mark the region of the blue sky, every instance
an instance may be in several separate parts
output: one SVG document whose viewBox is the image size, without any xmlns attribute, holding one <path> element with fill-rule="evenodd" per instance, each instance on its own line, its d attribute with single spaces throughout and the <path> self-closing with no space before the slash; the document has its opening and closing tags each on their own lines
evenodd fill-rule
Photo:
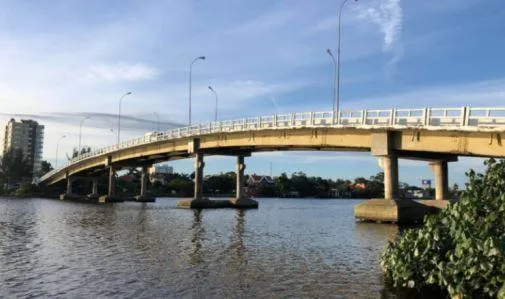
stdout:
<svg viewBox="0 0 505 299">
<path fill-rule="evenodd" d="M 224 119 L 292 112 L 331 110 L 333 65 L 325 49 L 336 49 L 338 1 L 319 0 L 259 1 L 206 0 L 194 1 L 92 1 L 55 0 L 36 1 L 0 0 L 0 121 L 4 122 L 11 117 L 29 117 L 37 119 L 46 126 L 44 157 L 53 162 L 55 158 L 56 140 L 62 135 L 68 136 L 60 142 L 60 153 L 70 152 L 78 143 L 79 122 L 85 115 L 93 115 L 83 126 L 83 143 L 95 147 L 113 144 L 115 139 L 118 98 L 128 90 L 134 93 L 123 100 L 121 139 L 133 138 L 158 127 L 163 129 L 187 123 L 188 64 L 195 56 L 205 55 L 208 59 L 195 63 L 193 71 L 193 122 L 207 122 L 213 118 L 214 98 L 206 87 L 211 84 L 220 98 L 219 118 Z M 362 0 L 348 2 L 343 12 L 342 33 L 341 109 L 483 106 L 504 106 L 505 94 L 505 7 L 502 0 L 449 0 L 439 1 Z M 311 175 L 335 178 L 367 177 L 379 171 L 377 159 L 362 153 L 262 153 L 247 159 L 247 173 L 268 173 L 272 162 L 274 174 L 301 170 Z M 415 184 L 433 176 L 425 163 L 401 160 L 400 180 Z M 465 181 L 464 172 L 469 167 L 480 168 L 481 159 L 462 158 L 459 162 L 450 164 L 450 181 L 461 184 Z M 234 170 L 234 160 L 228 157 L 207 158 L 206 173 Z M 171 163 L 177 171 L 191 171 L 192 160 Z"/>
</svg>

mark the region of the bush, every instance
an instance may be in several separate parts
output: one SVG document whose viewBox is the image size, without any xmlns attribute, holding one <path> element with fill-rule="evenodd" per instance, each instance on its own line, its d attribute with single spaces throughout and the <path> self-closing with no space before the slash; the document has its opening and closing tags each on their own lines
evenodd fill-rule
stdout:
<svg viewBox="0 0 505 299">
<path fill-rule="evenodd" d="M 385 273 L 385 277 L 396 286 L 414 288 L 412 287 L 438 286 L 447 290 L 451 296 L 460 295 L 464 297 L 492 297 L 505 298 L 505 162 L 492 159 L 485 162 L 487 169 L 485 174 L 476 174 L 472 169 L 467 174 L 469 182 L 458 203 L 450 205 L 438 215 L 428 216 L 425 220 L 425 224 L 422 228 L 407 230 L 396 242 L 390 242 L 381 259 L 381 267 Z"/>
</svg>

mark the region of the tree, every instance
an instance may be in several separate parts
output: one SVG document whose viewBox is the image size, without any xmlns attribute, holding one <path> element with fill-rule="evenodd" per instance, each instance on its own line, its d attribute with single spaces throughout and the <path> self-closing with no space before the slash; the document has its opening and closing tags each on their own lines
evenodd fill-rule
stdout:
<svg viewBox="0 0 505 299">
<path fill-rule="evenodd" d="M 437 215 L 429 216 L 425 219 L 425 225 L 421 229 L 409 229 L 397 240 L 389 244 L 381 259 L 381 266 L 385 273 L 386 278 L 396 286 L 412 287 L 437 286 L 447 290 L 451 297 L 458 296 L 466 298 L 505 298 L 505 193 L 503 188 L 505 175 L 505 161 L 496 162 L 493 158 L 485 162 L 487 169 L 484 174 L 477 174 L 471 169 L 467 174 L 469 181 L 466 190 L 462 192 L 461 200 L 457 203 L 448 206 Z"/>
<path fill-rule="evenodd" d="M 51 164 L 47 161 L 43 160 L 42 162 L 41 160 L 41 167 L 40 174 L 42 174 L 42 175 L 51 171 L 54 169 Z"/>
<path fill-rule="evenodd" d="M 17 183 L 21 182 L 23 179 L 27 179 L 32 177 L 32 167 L 29 161 L 24 157 L 22 149 L 17 148 L 9 150 L 2 158 L 0 169 L 0 175 L 3 182 L 8 184 Z"/>
</svg>

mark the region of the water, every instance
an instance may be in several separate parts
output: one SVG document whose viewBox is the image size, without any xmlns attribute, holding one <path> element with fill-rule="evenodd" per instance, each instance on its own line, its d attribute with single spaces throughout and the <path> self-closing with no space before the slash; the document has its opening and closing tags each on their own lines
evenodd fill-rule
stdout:
<svg viewBox="0 0 505 299">
<path fill-rule="evenodd" d="M 398 226 L 355 223 L 352 207 L 360 201 L 347 200 L 259 199 L 259 210 L 241 211 L 230 209 L 196 211 L 175 209 L 176 199 L 163 198 L 154 203 L 126 203 L 99 205 L 40 199 L 0 199 L 0 297 L 100 297 L 121 298 L 125 297 L 146 298 L 158 297 L 211 298 L 277 298 L 310 297 L 375 298 L 396 296 L 385 289 L 379 266 L 379 257 L 389 239 L 394 238 L 398 232 Z"/>
</svg>

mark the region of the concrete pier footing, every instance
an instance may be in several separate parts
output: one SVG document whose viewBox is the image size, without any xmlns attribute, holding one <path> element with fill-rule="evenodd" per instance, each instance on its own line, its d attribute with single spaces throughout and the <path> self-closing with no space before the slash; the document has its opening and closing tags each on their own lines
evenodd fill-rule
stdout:
<svg viewBox="0 0 505 299">
<path fill-rule="evenodd" d="M 111 203 L 120 202 L 124 202 L 124 199 L 120 197 L 115 196 L 103 195 L 105 196 L 100 196 L 98 199 L 98 203 Z"/>
<path fill-rule="evenodd" d="M 232 206 L 232 207 L 242 209 L 257 209 L 259 205 L 258 202 L 250 198 L 231 198 L 229 201 Z"/>
<path fill-rule="evenodd" d="M 134 197 L 134 201 L 139 202 L 155 202 L 156 200 L 157 199 L 153 196 L 145 195 L 138 195 Z"/>
<path fill-rule="evenodd" d="M 227 200 L 210 200 L 206 198 L 204 199 L 196 199 L 190 198 L 181 200 L 177 203 L 177 207 L 181 208 L 194 209 L 206 209 L 227 208 L 250 209 L 258 209 L 258 202 L 254 200 L 247 198 L 238 199 L 234 198 Z"/>
<path fill-rule="evenodd" d="M 426 215 L 434 214 L 437 213 L 448 205 L 450 201 L 446 200 L 421 200 L 417 201 L 404 199 L 402 200 L 378 199 L 370 199 L 372 200 L 367 200 L 355 206 L 354 213 L 356 218 L 362 221 L 385 222 L 406 224 L 417 223 L 421 223 Z"/>
</svg>

